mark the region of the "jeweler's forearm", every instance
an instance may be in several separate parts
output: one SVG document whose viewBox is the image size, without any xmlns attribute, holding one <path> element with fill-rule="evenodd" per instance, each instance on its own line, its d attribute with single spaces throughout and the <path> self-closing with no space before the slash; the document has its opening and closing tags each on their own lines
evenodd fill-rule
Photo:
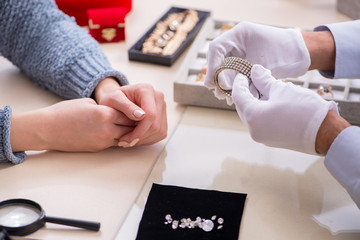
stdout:
<svg viewBox="0 0 360 240">
<path fill-rule="evenodd" d="M 304 40 L 309 52 L 311 60 L 311 64 L 309 70 L 315 69 L 322 70 L 329 70 L 333 71 L 335 68 L 335 44 L 334 39 L 330 31 L 316 31 L 314 32 L 302 32 Z"/>
<path fill-rule="evenodd" d="M 327 115 L 321 125 L 318 131 L 316 138 L 315 146 L 316 150 L 319 154 L 326 155 L 331 145 L 340 132 L 351 125 L 344 119 L 333 111 L 329 111 Z"/>
</svg>

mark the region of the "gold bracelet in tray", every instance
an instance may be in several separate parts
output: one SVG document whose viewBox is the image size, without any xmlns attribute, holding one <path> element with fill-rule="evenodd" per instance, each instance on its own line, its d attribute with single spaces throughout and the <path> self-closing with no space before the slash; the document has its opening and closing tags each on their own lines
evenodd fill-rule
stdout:
<svg viewBox="0 0 360 240">
<path fill-rule="evenodd" d="M 197 23 L 199 19 L 197 11 L 191 9 L 182 12 L 172 13 L 163 21 L 157 23 L 156 27 L 149 37 L 145 40 L 142 46 L 142 52 L 147 53 L 151 53 L 165 55 L 171 55 L 178 49 L 181 44 L 186 38 L 189 32 L 194 28 Z"/>
</svg>

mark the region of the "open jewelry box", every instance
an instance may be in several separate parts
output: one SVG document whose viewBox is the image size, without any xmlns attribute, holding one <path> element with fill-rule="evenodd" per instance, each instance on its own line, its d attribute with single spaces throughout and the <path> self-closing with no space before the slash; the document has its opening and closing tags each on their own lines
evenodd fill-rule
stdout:
<svg viewBox="0 0 360 240">
<path fill-rule="evenodd" d="M 191 29 L 188 33 L 186 37 L 176 49 L 173 53 L 169 55 L 165 55 L 154 53 L 145 53 L 143 50 L 143 44 L 157 29 L 158 24 L 164 23 L 168 17 L 172 14 L 178 14 L 192 9 L 181 8 L 179 7 L 171 7 L 142 37 L 128 50 L 129 60 L 136 61 L 145 62 L 163 65 L 171 66 L 190 45 L 200 30 L 202 26 L 210 14 L 210 12 L 193 9 L 192 10 L 196 11 L 198 19 L 195 25 Z M 168 26 L 169 32 L 175 33 L 171 30 L 171 26 Z M 163 34 L 159 40 L 165 40 L 162 39 L 165 34 Z"/>
<path fill-rule="evenodd" d="M 180 77 L 174 83 L 174 101 L 183 104 L 198 106 L 224 109 L 235 110 L 235 105 L 228 106 L 225 100 L 220 100 L 215 97 L 212 91 L 208 89 L 204 86 L 202 74 L 206 65 L 206 54 L 210 42 L 217 36 L 228 29 L 236 23 L 225 21 L 218 21 L 208 18 L 199 32 L 187 54 L 183 63 Z M 332 99 L 338 103 L 340 114 L 348 121 L 352 124 L 360 125 L 360 79 L 328 79 L 324 77 L 317 71 L 313 70 L 300 77 L 284 79 L 283 80 L 292 82 L 297 85 L 310 89 L 317 92 L 323 88 L 330 88 L 332 92 L 322 94 L 323 98 L 328 100 Z"/>
</svg>

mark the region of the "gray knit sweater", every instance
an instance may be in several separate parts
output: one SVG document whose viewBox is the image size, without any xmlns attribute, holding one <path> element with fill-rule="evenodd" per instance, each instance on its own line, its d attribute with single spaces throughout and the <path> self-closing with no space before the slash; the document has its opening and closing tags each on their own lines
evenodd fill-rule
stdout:
<svg viewBox="0 0 360 240">
<path fill-rule="evenodd" d="M 106 77 L 112 76 L 122 85 L 128 84 L 126 77 L 121 73 L 113 69 L 96 41 L 85 31 L 77 25 L 74 20 L 63 13 L 59 10 L 53 0 L 0 0 L 0 54 L 8 59 L 21 70 L 30 79 L 42 87 L 48 89 L 62 97 L 68 99 L 90 97 L 94 89 L 100 81 Z M 24 152 L 13 153 L 10 144 L 10 128 L 11 106 L 6 106 L 4 110 L 0 110 L 0 162 L 22 163 L 27 156 Z"/>
</svg>

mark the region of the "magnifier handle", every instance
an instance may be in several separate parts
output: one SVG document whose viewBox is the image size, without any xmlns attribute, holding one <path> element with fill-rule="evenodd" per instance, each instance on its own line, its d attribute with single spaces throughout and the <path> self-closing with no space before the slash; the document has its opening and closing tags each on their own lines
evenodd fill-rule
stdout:
<svg viewBox="0 0 360 240">
<path fill-rule="evenodd" d="M 53 223 L 58 224 L 75 227 L 81 228 L 94 231 L 99 231 L 100 227 L 100 223 L 98 222 L 87 221 L 70 219 L 60 218 L 54 217 L 50 217 L 46 216 L 45 218 L 45 222 Z"/>
<path fill-rule="evenodd" d="M 6 230 L 5 231 L 4 229 L 0 231 L 0 239 L 3 240 L 12 240 L 8 234 Z"/>
</svg>

